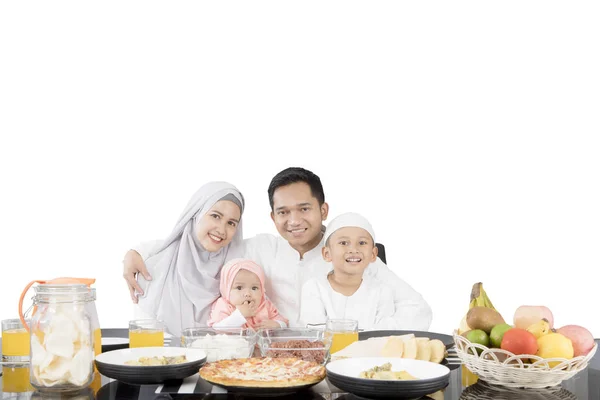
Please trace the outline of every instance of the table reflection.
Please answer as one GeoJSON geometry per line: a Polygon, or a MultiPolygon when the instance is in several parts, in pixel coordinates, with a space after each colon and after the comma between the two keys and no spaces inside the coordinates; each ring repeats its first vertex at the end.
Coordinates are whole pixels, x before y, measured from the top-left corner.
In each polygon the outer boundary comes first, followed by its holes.
{"type": "Polygon", "coordinates": [[[459,399],[462,400],[484,400],[488,399],[501,400],[579,400],[576,395],[566,389],[559,386],[557,387],[542,389],[516,389],[488,384],[479,380],[476,384],[470,386],[463,391],[459,399]]]}

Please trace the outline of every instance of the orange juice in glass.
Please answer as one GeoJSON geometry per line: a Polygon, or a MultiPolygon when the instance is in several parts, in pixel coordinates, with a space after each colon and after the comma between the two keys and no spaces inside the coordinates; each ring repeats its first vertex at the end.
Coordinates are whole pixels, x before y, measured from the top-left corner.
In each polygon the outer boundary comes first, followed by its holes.
{"type": "Polygon", "coordinates": [[[34,390],[30,383],[30,370],[27,364],[26,366],[2,366],[2,388],[3,392],[18,393],[33,391],[34,390]]]}
{"type": "Polygon", "coordinates": [[[129,323],[129,348],[142,347],[160,347],[164,346],[164,325],[161,321],[150,319],[143,320],[134,320],[129,323]]]}
{"type": "Polygon", "coordinates": [[[101,328],[96,328],[98,329],[94,329],[93,333],[94,343],[94,354],[95,356],[99,355],[102,351],[102,347],[101,328]]]}
{"type": "Polygon", "coordinates": [[[28,362],[30,353],[30,335],[23,325],[20,319],[10,319],[2,321],[2,362],[28,362]]]}
{"type": "Polygon", "coordinates": [[[346,347],[354,342],[358,341],[358,321],[346,319],[328,319],[326,323],[326,328],[325,332],[327,336],[332,337],[332,342],[330,352],[332,354],[346,347]]]}

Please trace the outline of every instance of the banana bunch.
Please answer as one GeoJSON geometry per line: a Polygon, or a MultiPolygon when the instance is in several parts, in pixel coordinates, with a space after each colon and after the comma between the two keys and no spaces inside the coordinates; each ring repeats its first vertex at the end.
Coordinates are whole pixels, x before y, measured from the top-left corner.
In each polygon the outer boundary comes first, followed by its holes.
{"type": "MultiPolygon", "coordinates": [[[[471,293],[470,298],[469,310],[477,306],[489,308],[497,311],[493,305],[487,294],[483,288],[483,284],[479,282],[473,285],[471,293]]],[[[459,335],[472,329],[467,325],[467,315],[466,313],[459,325],[458,333],[459,335]]]]}

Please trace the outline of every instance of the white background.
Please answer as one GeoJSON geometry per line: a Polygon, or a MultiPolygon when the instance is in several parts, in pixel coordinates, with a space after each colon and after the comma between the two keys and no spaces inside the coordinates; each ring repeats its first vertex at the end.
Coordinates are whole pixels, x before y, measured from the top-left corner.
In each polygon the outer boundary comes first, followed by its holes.
{"type": "Polygon", "coordinates": [[[582,324],[600,337],[598,266],[600,262],[600,31],[598,2],[406,2],[202,2],[107,1],[95,2],[0,2],[0,281],[0,319],[16,317],[19,292],[31,280],[70,276],[97,278],[98,308],[102,327],[126,327],[132,308],[121,273],[124,251],[141,241],[167,236],[193,191],[209,180],[227,180],[237,185],[247,198],[244,236],[276,231],[269,217],[267,187],[272,176],[287,166],[304,166],[321,176],[332,217],[345,211],[358,211],[371,220],[379,240],[386,245],[389,266],[424,295],[434,309],[433,331],[451,333],[467,310],[471,285],[481,280],[495,305],[509,322],[519,304],[546,305],[554,311],[557,325],[582,324]]]}

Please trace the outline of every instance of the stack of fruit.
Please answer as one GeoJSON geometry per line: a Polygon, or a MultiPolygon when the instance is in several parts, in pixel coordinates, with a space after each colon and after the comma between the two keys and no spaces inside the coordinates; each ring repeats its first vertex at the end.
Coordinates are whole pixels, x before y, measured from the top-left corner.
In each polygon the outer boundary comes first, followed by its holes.
{"type": "MultiPolygon", "coordinates": [[[[458,334],[464,337],[472,343],[476,343],[491,349],[502,349],[518,356],[527,355],[534,355],[544,359],[560,358],[569,360],[581,356],[585,356],[593,349],[595,344],[593,336],[586,328],[576,325],[567,325],[555,330],[553,313],[546,306],[520,306],[514,314],[512,325],[507,323],[491,302],[483,288],[481,283],[476,283],[473,287],[469,310],[461,322],[458,334]]],[[[561,361],[551,361],[547,363],[550,368],[556,367],[561,361]]],[[[493,353],[502,361],[501,356],[505,353],[493,353]]],[[[524,361],[528,358],[519,357],[524,361]]],[[[531,362],[537,361],[534,357],[531,362]]]]}

